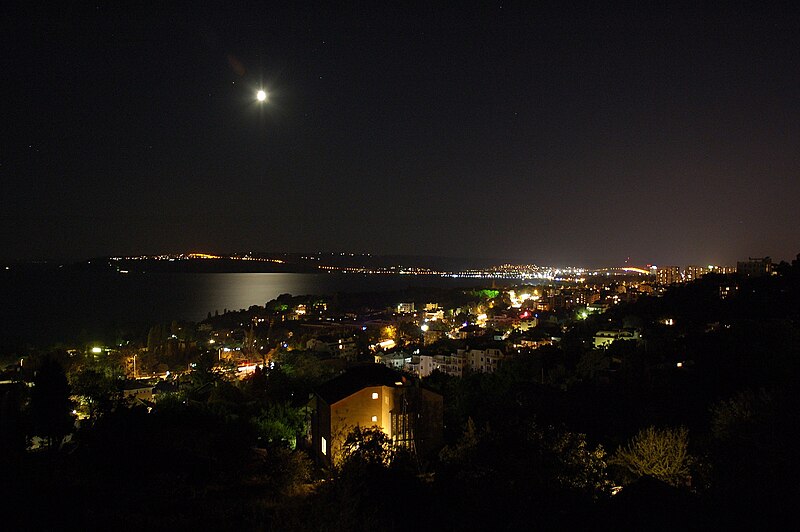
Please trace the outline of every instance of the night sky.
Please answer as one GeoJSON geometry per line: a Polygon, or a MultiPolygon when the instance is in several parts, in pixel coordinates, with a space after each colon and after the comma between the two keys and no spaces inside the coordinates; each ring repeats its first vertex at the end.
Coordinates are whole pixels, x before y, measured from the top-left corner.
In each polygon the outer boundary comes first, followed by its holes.
{"type": "Polygon", "coordinates": [[[446,11],[429,4],[366,2],[339,9],[289,1],[286,5],[125,11],[104,3],[84,7],[2,8],[2,106],[0,259],[79,259],[97,255],[200,251],[341,251],[490,258],[548,264],[619,265],[628,257],[635,264],[730,264],[752,255],[791,260],[800,249],[800,16],[789,8],[692,5],[688,7],[563,8],[561,1],[535,8],[492,3],[446,11]],[[259,87],[270,92],[267,104],[254,101],[259,87]]]}

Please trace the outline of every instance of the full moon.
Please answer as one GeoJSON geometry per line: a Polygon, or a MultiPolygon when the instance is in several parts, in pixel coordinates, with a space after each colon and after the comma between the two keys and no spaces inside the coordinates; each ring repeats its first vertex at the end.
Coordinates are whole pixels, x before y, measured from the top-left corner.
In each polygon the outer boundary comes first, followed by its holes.
{"type": "Polygon", "coordinates": [[[267,93],[263,90],[259,90],[256,95],[257,100],[261,102],[262,102],[266,101],[267,97],[267,93]]]}

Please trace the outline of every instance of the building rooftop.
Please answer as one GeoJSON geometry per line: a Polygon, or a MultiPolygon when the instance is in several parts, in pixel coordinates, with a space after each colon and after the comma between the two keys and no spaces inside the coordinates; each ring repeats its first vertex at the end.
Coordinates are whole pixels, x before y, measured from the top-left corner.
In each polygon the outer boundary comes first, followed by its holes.
{"type": "Polygon", "coordinates": [[[403,381],[403,376],[398,372],[393,370],[382,364],[365,364],[351,367],[342,374],[323,384],[316,389],[316,394],[329,405],[337,402],[364,388],[374,386],[396,386],[396,383],[403,381]]]}

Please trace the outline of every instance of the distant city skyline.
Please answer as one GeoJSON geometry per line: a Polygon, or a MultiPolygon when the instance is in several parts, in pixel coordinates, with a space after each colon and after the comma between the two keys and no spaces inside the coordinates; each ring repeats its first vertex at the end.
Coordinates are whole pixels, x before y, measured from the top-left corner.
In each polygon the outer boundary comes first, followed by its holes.
{"type": "Polygon", "coordinates": [[[250,250],[250,251],[219,252],[213,251],[169,252],[149,254],[111,255],[99,255],[74,259],[59,260],[54,258],[36,259],[24,259],[18,258],[2,261],[7,264],[27,263],[76,264],[99,259],[121,260],[125,261],[141,259],[156,260],[177,259],[181,260],[216,259],[241,259],[271,263],[302,263],[314,266],[326,266],[325,257],[350,259],[356,261],[362,256],[366,260],[394,260],[393,265],[415,268],[432,268],[439,271],[463,271],[471,269],[484,269],[508,266],[533,266],[548,268],[596,270],[626,268],[651,268],[677,270],[677,275],[681,276],[684,270],[690,271],[689,278],[695,277],[691,270],[696,269],[703,271],[718,268],[724,273],[735,271],[738,263],[766,259],[775,265],[783,261],[790,263],[796,260],[800,253],[790,257],[775,257],[770,255],[741,257],[729,262],[695,261],[691,262],[666,261],[659,263],[633,260],[631,257],[618,263],[594,264],[585,262],[561,263],[546,260],[538,261],[514,260],[509,258],[428,256],[420,255],[379,254],[356,252],[328,251],[299,252],[250,250]],[[457,267],[441,268],[442,261],[452,265],[458,263],[457,267]],[[321,261],[315,264],[314,259],[321,261]],[[283,256],[291,256],[290,260],[283,256]],[[280,255],[282,260],[276,260],[280,255]]]}

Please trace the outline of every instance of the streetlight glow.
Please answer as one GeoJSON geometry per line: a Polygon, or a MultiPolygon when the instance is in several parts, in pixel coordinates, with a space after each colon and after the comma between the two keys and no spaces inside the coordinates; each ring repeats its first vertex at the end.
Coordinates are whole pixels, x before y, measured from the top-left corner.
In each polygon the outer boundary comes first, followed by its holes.
{"type": "Polygon", "coordinates": [[[263,90],[259,90],[256,95],[257,100],[260,102],[264,102],[266,101],[268,96],[266,92],[263,90]]]}

